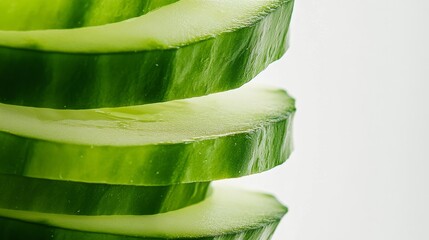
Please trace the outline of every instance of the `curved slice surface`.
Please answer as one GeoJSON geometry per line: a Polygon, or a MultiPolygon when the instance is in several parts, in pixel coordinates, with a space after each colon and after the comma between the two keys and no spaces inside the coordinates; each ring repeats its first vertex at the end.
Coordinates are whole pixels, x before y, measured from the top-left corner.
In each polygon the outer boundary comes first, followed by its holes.
{"type": "Polygon", "coordinates": [[[294,1],[286,0],[268,0],[214,1],[182,0],[157,9],[139,17],[120,22],[98,26],[59,30],[11,31],[0,31],[0,102],[11,104],[41,107],[78,109],[137,105],[199,96],[236,88],[249,81],[274,61],[280,58],[287,50],[287,35],[294,1]]]}
{"type": "Polygon", "coordinates": [[[203,240],[228,239],[240,239],[253,240],[269,239],[283,215],[287,212],[287,208],[280,203],[271,195],[249,192],[235,189],[215,188],[211,196],[199,203],[189,207],[170,212],[153,215],[131,216],[118,215],[114,216],[79,216],[52,214],[0,209],[0,235],[4,240],[15,239],[21,239],[31,232],[31,236],[36,236],[40,239],[66,240],[77,239],[91,239],[95,240],[102,239],[114,240],[135,239],[199,239],[203,240]]]}
{"type": "Polygon", "coordinates": [[[0,31],[0,46],[24,49],[57,52],[80,53],[98,53],[129,52],[146,50],[165,49],[175,48],[214,37],[226,32],[232,32],[253,25],[290,0],[247,0],[243,1],[215,0],[182,0],[158,9],[142,16],[115,23],[98,26],[69,29],[56,29],[25,31],[0,31]]]}
{"type": "Polygon", "coordinates": [[[250,85],[234,90],[201,97],[154,104],[128,107],[80,110],[62,110],[37,108],[0,104],[0,173],[12,174],[38,178],[119,184],[146,185],[169,185],[177,183],[202,182],[233,177],[237,177],[268,170],[284,162],[291,152],[291,129],[292,119],[295,109],[294,100],[281,89],[250,85]]]}

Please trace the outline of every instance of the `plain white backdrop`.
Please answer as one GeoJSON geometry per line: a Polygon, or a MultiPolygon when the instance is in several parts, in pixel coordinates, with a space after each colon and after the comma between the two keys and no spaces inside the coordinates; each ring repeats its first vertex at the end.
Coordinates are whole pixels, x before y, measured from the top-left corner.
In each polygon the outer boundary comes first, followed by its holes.
{"type": "Polygon", "coordinates": [[[397,240],[429,240],[429,2],[421,0],[297,0],[291,25],[290,48],[286,55],[258,76],[257,82],[267,82],[283,87],[296,98],[298,108],[294,123],[295,151],[286,164],[265,173],[225,182],[230,185],[271,192],[290,208],[274,236],[273,240],[376,240],[380,239],[397,240]]]}

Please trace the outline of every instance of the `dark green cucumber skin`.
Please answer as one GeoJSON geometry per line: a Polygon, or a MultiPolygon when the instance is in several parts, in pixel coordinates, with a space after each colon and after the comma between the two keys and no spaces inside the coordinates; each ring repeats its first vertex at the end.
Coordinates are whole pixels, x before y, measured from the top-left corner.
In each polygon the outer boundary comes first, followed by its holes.
{"type": "Polygon", "coordinates": [[[164,239],[177,240],[241,240],[270,240],[279,222],[271,222],[257,228],[233,234],[228,234],[220,236],[189,238],[163,238],[141,237],[126,236],[109,234],[76,231],[58,228],[41,224],[31,223],[5,218],[0,218],[0,239],[5,240],[77,240],[141,240],[160,240],[164,239]]]}
{"type": "Polygon", "coordinates": [[[131,215],[154,214],[170,211],[182,208],[204,200],[207,194],[210,182],[182,184],[166,186],[146,186],[116,185],[47,180],[0,174],[0,208],[52,213],[80,215],[131,215]]]}
{"type": "Polygon", "coordinates": [[[144,185],[166,185],[195,182],[203,182],[243,176],[268,170],[283,163],[290,156],[292,149],[292,118],[296,109],[292,108],[278,119],[271,119],[252,130],[211,139],[197,140],[182,143],[119,147],[79,145],[60,143],[22,137],[5,132],[0,132],[0,173],[18,175],[39,178],[100,183],[144,185]]]}
{"type": "Polygon", "coordinates": [[[0,102],[11,104],[41,107],[78,109],[137,105],[205,95],[236,88],[249,81],[272,62],[280,58],[287,49],[287,34],[293,7],[293,1],[285,1],[280,7],[255,24],[237,31],[222,34],[214,38],[194,43],[190,45],[174,49],[119,53],[90,54],[47,52],[0,47],[0,102]]]}
{"type": "Polygon", "coordinates": [[[179,1],[177,0],[57,0],[53,2],[59,2],[64,4],[59,6],[52,3],[52,1],[40,0],[31,0],[31,4],[38,7],[33,8],[23,14],[21,9],[27,5],[29,1],[15,0],[11,1],[5,0],[0,1],[8,1],[9,7],[2,9],[2,16],[0,16],[0,29],[5,30],[29,30],[52,29],[64,29],[100,25],[122,21],[131,18],[140,16],[158,8],[179,1]],[[108,14],[104,12],[102,18],[96,16],[100,10],[99,5],[105,5],[109,6],[113,2],[116,8],[110,7],[108,14]],[[58,17],[50,21],[46,21],[44,13],[45,10],[55,12],[58,17]],[[15,21],[7,21],[12,19],[15,21]]]}

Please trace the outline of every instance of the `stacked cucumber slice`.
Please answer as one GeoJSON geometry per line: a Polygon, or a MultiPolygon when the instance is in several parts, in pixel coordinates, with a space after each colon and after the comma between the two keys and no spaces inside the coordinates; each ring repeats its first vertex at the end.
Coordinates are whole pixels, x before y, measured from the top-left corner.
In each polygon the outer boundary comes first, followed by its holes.
{"type": "Polygon", "coordinates": [[[107,239],[111,240],[134,239],[243,239],[268,239],[287,209],[271,196],[263,194],[231,189],[218,189],[213,191],[212,195],[202,202],[179,210],[154,215],[126,216],[83,216],[56,214],[0,209],[0,215],[4,216],[0,223],[4,228],[0,229],[2,236],[13,236],[9,239],[63,239],[72,240],[77,239],[88,240],[107,239]]]}
{"type": "MultiPolygon", "coordinates": [[[[199,96],[239,87],[251,79],[271,62],[279,58],[287,48],[286,37],[293,1],[286,0],[218,1],[186,0],[170,4],[141,16],[124,21],[96,26],[60,30],[54,29],[27,31],[14,30],[0,31],[0,101],[4,103],[53,108],[91,108],[125,106],[164,101],[182,98],[199,96]]],[[[60,5],[66,9],[60,12],[77,11],[75,7],[68,9],[69,4],[60,5]]],[[[13,5],[15,1],[1,0],[13,5]]],[[[73,2],[76,0],[62,0],[59,2],[73,2]]]]}
{"type": "Polygon", "coordinates": [[[291,153],[291,126],[295,108],[293,99],[280,89],[255,85],[243,85],[286,51],[288,28],[294,0],[203,0],[84,0],[28,0],[0,1],[0,40],[0,239],[214,239],[270,239],[286,208],[270,195],[232,189],[210,188],[211,181],[248,175],[268,170],[283,163],[291,153]]]}

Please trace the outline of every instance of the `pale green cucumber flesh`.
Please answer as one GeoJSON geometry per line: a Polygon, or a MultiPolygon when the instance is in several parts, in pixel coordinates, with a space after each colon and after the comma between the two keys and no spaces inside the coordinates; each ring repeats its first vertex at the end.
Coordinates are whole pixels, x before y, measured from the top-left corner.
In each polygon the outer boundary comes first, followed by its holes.
{"type": "Polygon", "coordinates": [[[141,186],[100,184],[37,179],[11,175],[0,174],[0,208],[41,212],[81,215],[130,215],[153,214],[170,211],[185,207],[194,204],[203,200],[206,196],[209,186],[209,182],[183,184],[164,186],[141,186]]]}
{"type": "Polygon", "coordinates": [[[259,193],[253,193],[241,190],[216,188],[210,196],[200,203],[185,208],[170,212],[153,215],[131,216],[82,216],[64,215],[0,209],[0,237],[5,240],[14,239],[24,239],[27,235],[34,239],[73,240],[71,239],[90,240],[107,239],[111,240],[136,239],[216,239],[220,240],[232,239],[261,240],[269,239],[278,223],[286,212],[288,210],[272,196],[259,193]]]}
{"type": "Polygon", "coordinates": [[[247,175],[268,170],[284,162],[292,151],[291,136],[292,117],[295,110],[294,100],[281,89],[249,85],[238,89],[196,98],[146,105],[106,109],[67,110],[44,109],[1,104],[0,110],[0,173],[40,178],[119,184],[148,185],[168,185],[178,183],[201,182],[247,175]]]}
{"type": "MultiPolygon", "coordinates": [[[[39,42],[30,41],[20,46],[11,47],[19,42],[12,37],[9,44],[6,40],[12,31],[0,31],[0,96],[0,102],[12,104],[42,107],[79,109],[84,108],[112,107],[143,104],[204,95],[236,88],[250,80],[274,61],[280,58],[287,49],[287,34],[294,1],[282,0],[247,1],[219,1],[220,4],[259,6],[254,9],[249,8],[236,18],[246,18],[236,22],[232,21],[218,30],[216,25],[211,30],[201,26],[186,26],[191,29],[180,30],[176,35],[173,31],[178,26],[163,26],[175,22],[169,17],[162,17],[176,7],[185,12],[184,6],[194,3],[182,0],[146,14],[140,19],[165,19],[164,25],[155,28],[163,31],[158,39],[136,40],[134,45],[126,40],[116,40],[107,36],[97,37],[107,41],[105,47],[97,39],[80,32],[75,34],[96,42],[91,45],[80,44],[73,36],[62,35],[65,39],[55,40],[57,47],[76,46],[78,53],[65,52],[65,49],[50,49],[58,52],[33,50],[42,48],[39,42]],[[74,43],[63,43],[67,39],[71,39],[74,43]],[[119,44],[122,46],[109,46],[110,43],[119,44]],[[172,36],[170,40],[163,35],[172,36]],[[167,49],[154,50],[158,47],[167,49]],[[80,47],[89,46],[86,50],[80,47]]],[[[205,11],[214,10],[206,16],[222,17],[222,13],[227,6],[217,6],[216,1],[195,1],[198,7],[202,7],[205,11]],[[211,8],[204,7],[205,4],[216,6],[211,8]]],[[[190,8],[197,19],[189,22],[202,23],[200,9],[195,6],[190,8]]],[[[88,31],[96,27],[76,29],[76,31],[88,31]]],[[[211,26],[214,20],[209,18],[206,26],[211,26]]],[[[15,33],[30,34],[33,31],[19,31],[15,33]]],[[[41,30],[55,33],[59,30],[41,30]]],[[[66,33],[72,30],[60,30],[66,33]]],[[[158,26],[154,23],[148,27],[158,26]]],[[[135,25],[135,20],[129,23],[135,25]]],[[[100,26],[102,28],[112,24],[100,26]]]]}
{"type": "Polygon", "coordinates": [[[1,11],[0,18],[0,30],[25,30],[54,29],[75,28],[87,26],[93,26],[122,21],[131,18],[140,16],[150,11],[177,1],[178,0],[47,0],[0,0],[0,7],[1,11]]]}

